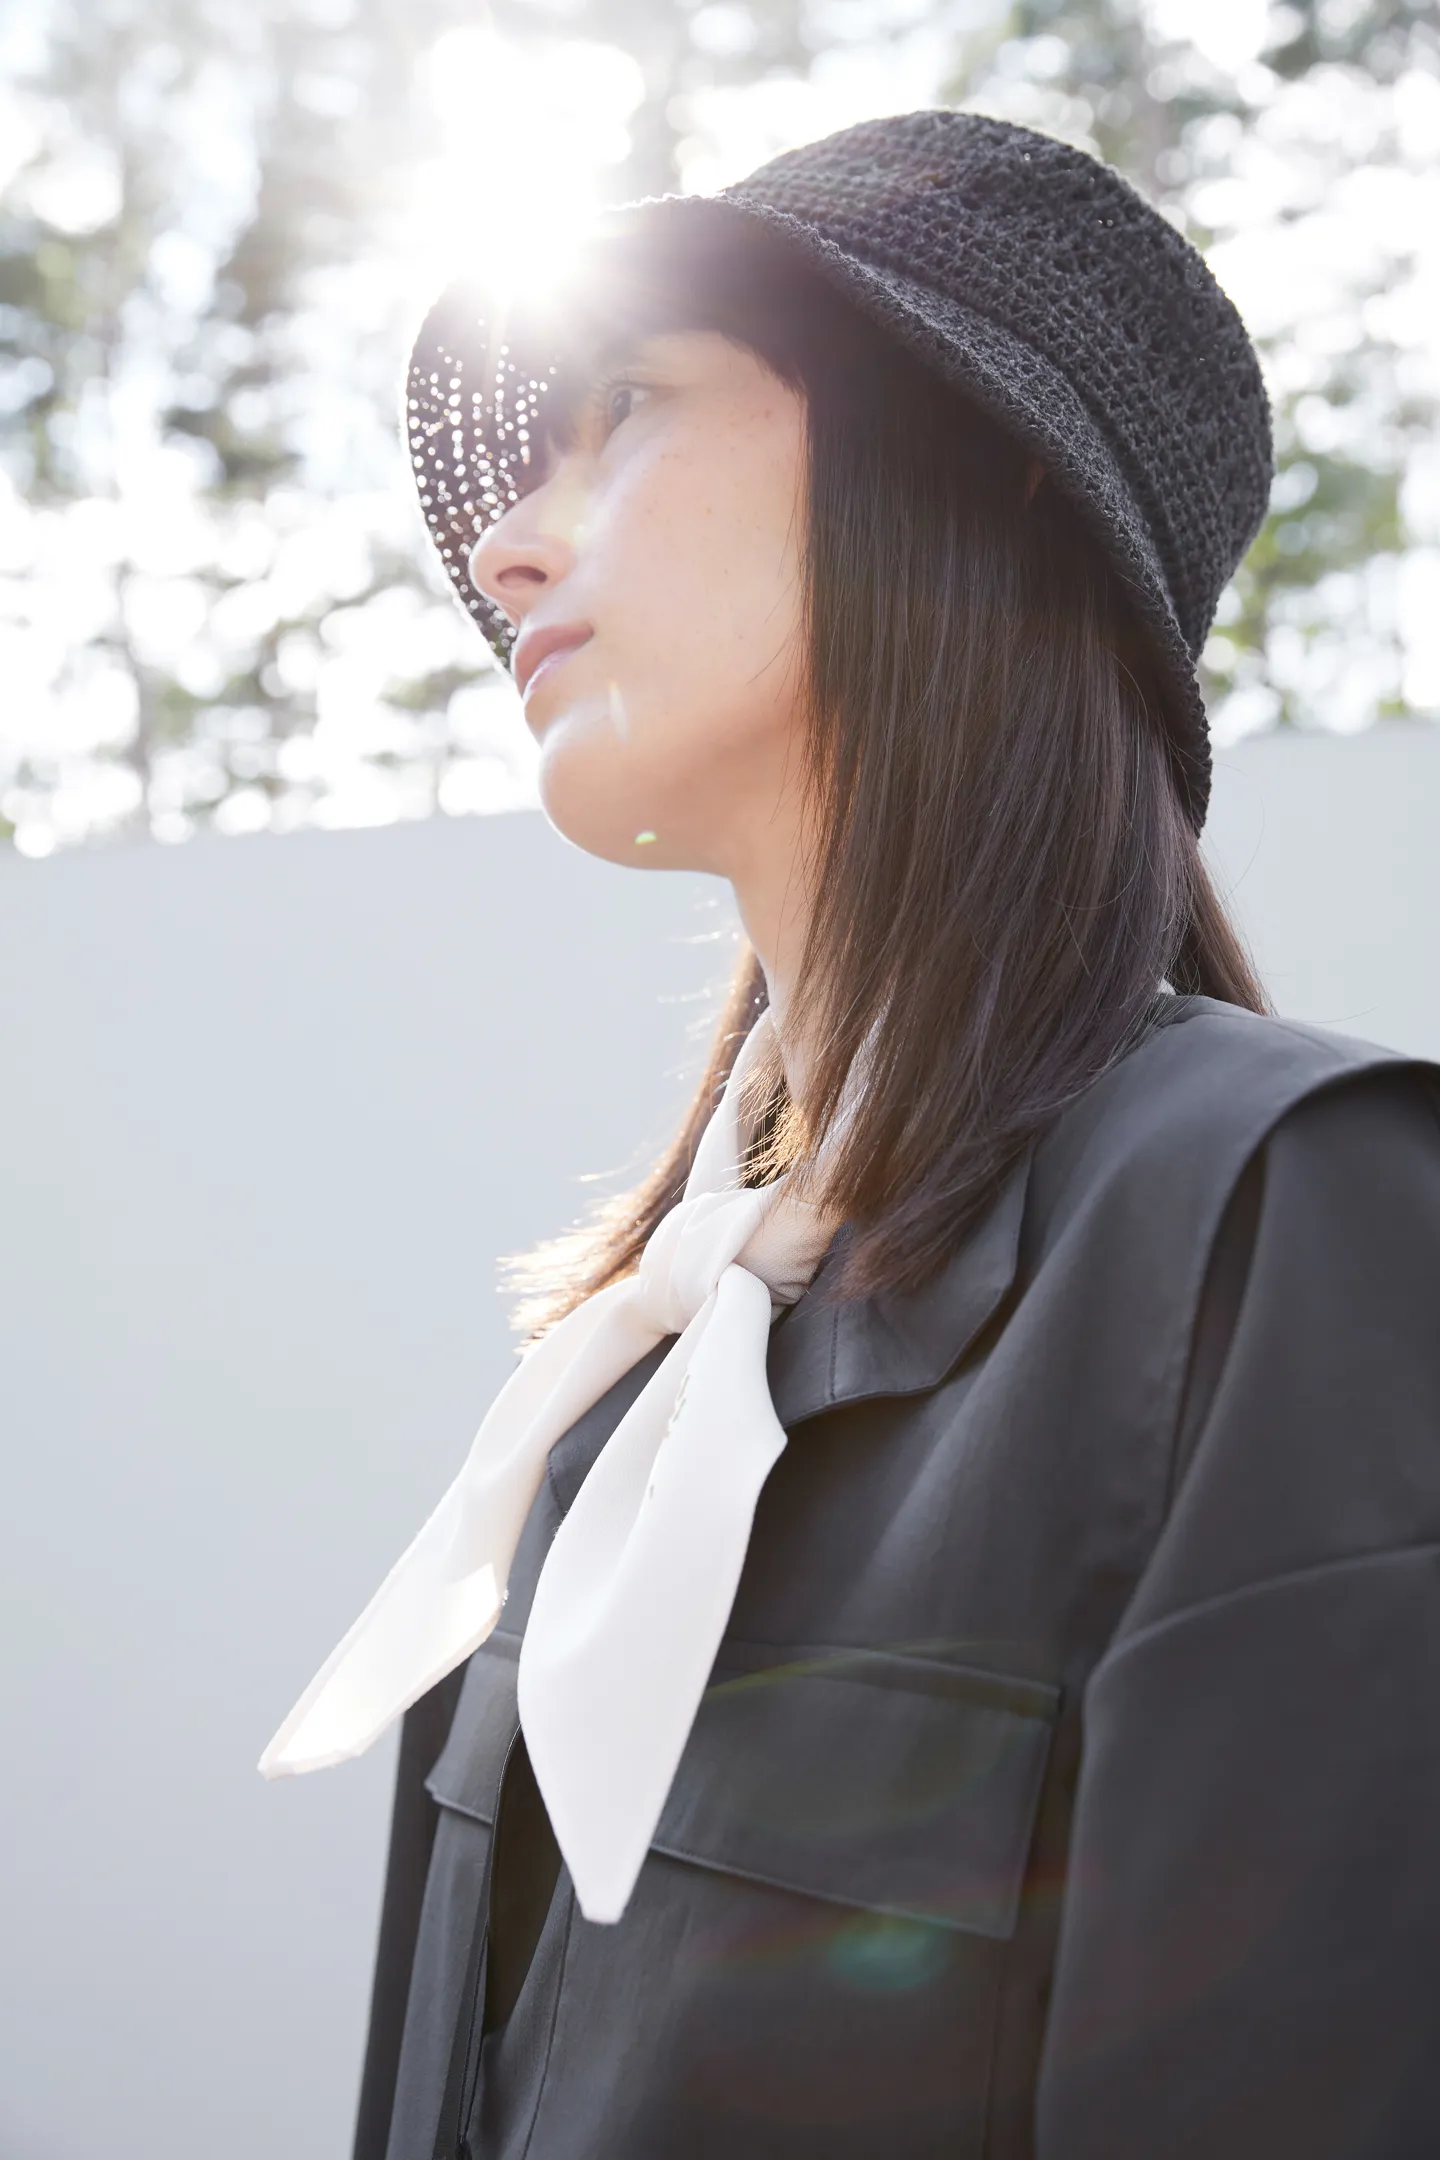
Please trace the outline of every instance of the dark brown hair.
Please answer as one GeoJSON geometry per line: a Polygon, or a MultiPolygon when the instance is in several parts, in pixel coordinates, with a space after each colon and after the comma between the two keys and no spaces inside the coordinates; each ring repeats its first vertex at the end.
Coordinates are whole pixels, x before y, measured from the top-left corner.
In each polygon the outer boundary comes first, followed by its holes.
{"type": "MultiPolygon", "coordinates": [[[[818,839],[808,876],[827,904],[814,910],[788,1017],[812,1051],[804,1107],[789,1100],[777,1059],[758,1073],[751,1183],[782,1174],[848,1226],[845,1254],[825,1293],[832,1298],[917,1289],[947,1261],[1027,1147],[1155,1022],[1160,982],[1261,1011],[1266,1000],[1205,868],[1183,808],[1154,675],[1119,582],[1066,498],[1046,480],[1028,501],[1026,449],[761,234],[699,259],[657,256],[600,282],[605,297],[577,319],[578,352],[629,332],[710,327],[747,347],[805,399],[808,511],[804,556],[808,707],[802,725],[805,780],[818,839]],[[814,1165],[859,1045],[871,1035],[864,1104],[821,1174],[814,1165]]],[[[584,1225],[506,1263],[510,1286],[527,1294],[513,1317],[533,1338],[585,1297],[632,1272],[654,1226],[682,1194],[698,1140],[745,1036],[767,1001],[763,972],[744,950],[692,1105],[666,1153],[638,1187],[599,1205],[584,1225]]],[[[563,444],[572,408],[562,383],[549,411],[551,440],[563,444]]]]}

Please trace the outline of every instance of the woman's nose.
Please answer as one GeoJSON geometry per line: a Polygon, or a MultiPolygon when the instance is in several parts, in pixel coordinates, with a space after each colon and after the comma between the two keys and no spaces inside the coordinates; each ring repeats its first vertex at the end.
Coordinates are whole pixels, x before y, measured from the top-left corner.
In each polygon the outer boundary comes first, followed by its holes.
{"type": "Polygon", "coordinates": [[[568,494],[546,487],[520,500],[478,537],[469,557],[468,573],[474,588],[518,623],[545,591],[562,580],[574,565],[577,518],[567,506],[568,494]]]}

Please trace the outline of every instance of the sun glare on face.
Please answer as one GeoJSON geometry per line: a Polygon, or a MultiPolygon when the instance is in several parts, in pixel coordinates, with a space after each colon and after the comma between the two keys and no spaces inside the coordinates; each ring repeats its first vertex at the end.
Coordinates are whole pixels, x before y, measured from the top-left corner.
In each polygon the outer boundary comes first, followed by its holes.
{"type": "Polygon", "coordinates": [[[644,94],[643,72],[632,57],[613,46],[577,39],[538,39],[521,45],[486,28],[466,25],[441,35],[420,63],[423,88],[435,115],[438,155],[417,175],[411,264],[417,305],[453,275],[480,276],[497,291],[531,303],[562,282],[599,207],[598,174],[628,155],[628,121],[644,94]]]}
{"type": "Polygon", "coordinates": [[[586,387],[577,366],[572,432],[567,398],[558,454],[546,478],[480,534],[467,560],[471,584],[521,628],[574,625],[585,631],[572,650],[524,675],[524,720],[538,747],[537,788],[545,816],[572,844],[608,861],[727,874],[749,859],[755,830],[772,835],[800,815],[798,750],[804,654],[805,411],[802,391],[779,380],[750,348],[712,330],[641,333],[616,327],[586,357],[607,356],[601,380],[586,387]]]}

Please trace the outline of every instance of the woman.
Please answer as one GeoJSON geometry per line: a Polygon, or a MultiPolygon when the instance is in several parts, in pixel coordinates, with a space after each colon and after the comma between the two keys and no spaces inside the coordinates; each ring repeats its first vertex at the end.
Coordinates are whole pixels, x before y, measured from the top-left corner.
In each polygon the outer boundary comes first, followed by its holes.
{"type": "Polygon", "coordinates": [[[556,301],[497,320],[456,290],[426,319],[410,371],[410,433],[422,503],[457,590],[523,689],[550,820],[593,854],[728,877],[750,942],[690,1117],[648,1183],[529,1268],[531,1339],[456,1482],[266,1751],[271,1774],[341,1760],[406,1712],[358,2152],[366,2160],[936,2155],[1077,2160],[1420,2155],[1440,2148],[1430,1997],[1440,1968],[1435,1671],[1440,1510],[1440,1160],[1434,1067],[1271,1017],[1197,853],[1210,771],[1194,658],[1269,497],[1270,419],[1250,342],[1198,255],[1114,173],[1030,130],[948,110],[871,123],[778,159],[715,201],[663,197],[605,220],[556,301]]]}

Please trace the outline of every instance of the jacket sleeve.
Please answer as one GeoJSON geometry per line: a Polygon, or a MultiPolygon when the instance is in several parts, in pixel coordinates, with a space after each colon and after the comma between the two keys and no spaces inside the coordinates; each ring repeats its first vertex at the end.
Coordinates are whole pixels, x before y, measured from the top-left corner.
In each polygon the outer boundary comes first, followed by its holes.
{"type": "Polygon", "coordinates": [[[463,1665],[420,1698],[405,1715],[402,1724],[370,2014],[352,2160],[385,2160],[418,1926],[438,1812],[423,1783],[442,1750],[453,1718],[465,1672],[463,1665]]]}
{"type": "Polygon", "coordinates": [[[1440,1133],[1432,1073],[1401,1066],[1336,1085],[1298,1104],[1273,1129],[1230,1211],[1228,1279],[1210,1288],[1227,1340],[1217,1357],[1211,1323],[1206,1409],[1181,1445],[1168,1521],[1130,1608],[1087,1688],[1066,1897],[1037,2095],[1036,2160],[1417,2160],[1440,2151],[1440,1133]]]}

